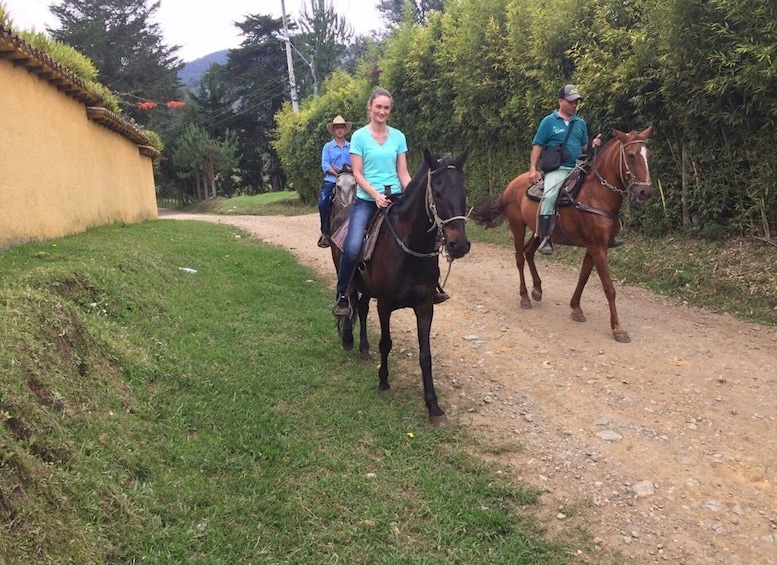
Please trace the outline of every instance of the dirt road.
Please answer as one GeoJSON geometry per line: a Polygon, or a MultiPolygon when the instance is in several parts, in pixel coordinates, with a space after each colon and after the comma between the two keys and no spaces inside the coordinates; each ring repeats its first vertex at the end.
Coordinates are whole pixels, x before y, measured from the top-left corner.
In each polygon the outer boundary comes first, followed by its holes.
{"type": "MultiPolygon", "coordinates": [[[[509,465],[522,482],[545,490],[542,500],[550,530],[561,535],[581,525],[596,538],[595,549],[580,552],[579,563],[612,563],[612,552],[619,552],[633,563],[744,564],[777,564],[777,456],[775,426],[777,398],[777,330],[658,297],[640,288],[617,286],[620,320],[632,338],[632,344],[617,344],[611,336],[607,304],[595,274],[582,297],[587,323],[572,322],[568,305],[577,278],[576,270],[539,260],[545,298],[530,311],[518,309],[518,279],[511,251],[475,243],[469,256],[455,262],[446,289],[453,298],[435,309],[432,344],[436,385],[441,405],[451,418],[469,425],[484,440],[482,455],[509,465]]],[[[233,224],[267,242],[289,249],[301,262],[334,279],[329,251],[317,248],[317,215],[282,217],[173,215],[178,218],[233,224]]],[[[402,311],[391,319],[396,352],[417,353],[412,313],[402,311]]]]}

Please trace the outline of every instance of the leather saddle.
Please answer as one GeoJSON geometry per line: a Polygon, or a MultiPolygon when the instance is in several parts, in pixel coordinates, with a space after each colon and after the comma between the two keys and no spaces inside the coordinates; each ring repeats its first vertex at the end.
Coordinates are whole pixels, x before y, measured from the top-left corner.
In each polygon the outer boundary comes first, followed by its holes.
{"type": "MultiPolygon", "coordinates": [[[[393,200],[387,209],[377,211],[368,224],[360,255],[359,261],[366,262],[370,260],[382,225],[386,217],[388,211],[394,203],[393,200]]],[[[348,207],[340,211],[332,221],[332,226],[333,234],[330,239],[342,253],[345,239],[348,231],[351,204],[348,207]]]]}
{"type": "MultiPolygon", "coordinates": [[[[575,204],[576,198],[580,191],[583,182],[590,168],[586,163],[575,167],[566,178],[559,193],[556,205],[558,208],[575,204]]],[[[542,198],[544,189],[544,178],[530,186],[527,190],[527,196],[532,200],[536,202],[540,202],[542,198]]]]}

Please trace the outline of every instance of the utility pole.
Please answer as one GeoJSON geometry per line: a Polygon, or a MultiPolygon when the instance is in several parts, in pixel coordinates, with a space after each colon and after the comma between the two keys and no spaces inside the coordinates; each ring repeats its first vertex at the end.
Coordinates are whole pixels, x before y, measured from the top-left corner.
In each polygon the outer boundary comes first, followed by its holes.
{"type": "MultiPolygon", "coordinates": [[[[286,51],[289,79],[291,100],[294,113],[298,113],[299,109],[296,84],[293,66],[292,54],[290,41],[286,40],[286,51]]],[[[289,39],[289,33],[285,8],[285,0],[281,0],[282,17],[285,37],[289,39]]]]}

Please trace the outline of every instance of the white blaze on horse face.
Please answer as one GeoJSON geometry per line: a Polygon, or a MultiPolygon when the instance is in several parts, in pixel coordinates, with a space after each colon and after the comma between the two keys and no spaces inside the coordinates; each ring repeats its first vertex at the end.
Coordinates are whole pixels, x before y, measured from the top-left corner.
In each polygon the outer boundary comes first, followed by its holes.
{"type": "Polygon", "coordinates": [[[649,168],[648,164],[647,149],[646,145],[643,144],[640,150],[640,155],[642,158],[644,163],[646,174],[645,182],[651,180],[649,168]]]}

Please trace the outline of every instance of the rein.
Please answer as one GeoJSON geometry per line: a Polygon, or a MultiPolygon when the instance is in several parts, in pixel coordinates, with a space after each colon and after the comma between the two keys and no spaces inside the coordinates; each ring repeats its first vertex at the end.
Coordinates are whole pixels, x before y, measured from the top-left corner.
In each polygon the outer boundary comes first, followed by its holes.
{"type": "MultiPolygon", "coordinates": [[[[439,236],[444,244],[445,239],[443,229],[446,224],[456,220],[463,220],[465,223],[473,209],[471,207],[466,216],[454,216],[443,220],[439,216],[432,192],[431,180],[433,174],[444,169],[437,169],[428,171],[425,201],[426,212],[431,225],[427,233],[432,232],[436,227],[439,236]]],[[[426,258],[436,257],[441,254],[444,245],[432,252],[428,253],[422,253],[414,251],[407,247],[396,232],[392,224],[389,220],[387,223],[390,231],[395,241],[404,252],[415,257],[426,258]]],[[[454,260],[449,257],[445,257],[449,263],[449,273],[450,271],[450,263],[454,260]]],[[[452,165],[448,165],[447,169],[457,169],[452,165]]]]}

